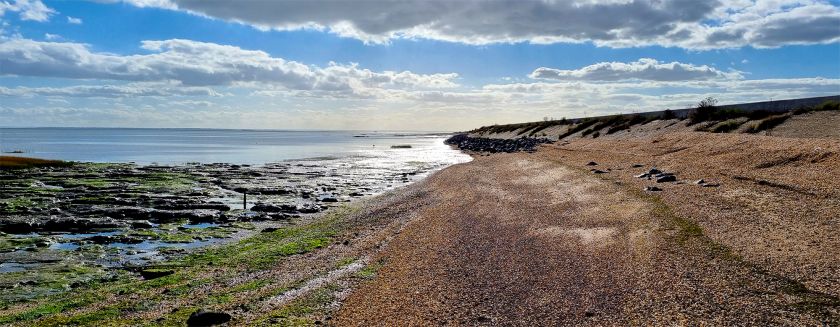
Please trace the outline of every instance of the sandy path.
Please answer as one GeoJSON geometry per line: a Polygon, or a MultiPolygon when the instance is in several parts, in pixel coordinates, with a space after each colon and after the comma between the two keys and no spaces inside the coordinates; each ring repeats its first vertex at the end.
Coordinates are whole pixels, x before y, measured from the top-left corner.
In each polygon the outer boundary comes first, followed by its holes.
{"type": "Polygon", "coordinates": [[[423,185],[433,205],[426,205],[379,255],[386,262],[375,280],[359,287],[344,303],[333,322],[339,325],[496,325],[580,325],[671,324],[685,322],[799,324],[837,318],[836,308],[802,309],[794,305],[805,297],[786,293],[789,281],[761,272],[715,249],[714,244],[702,236],[686,236],[669,209],[655,198],[644,196],[612,181],[595,177],[584,170],[563,165],[542,153],[534,154],[510,154],[479,157],[471,163],[453,166],[432,176],[423,185]]]}

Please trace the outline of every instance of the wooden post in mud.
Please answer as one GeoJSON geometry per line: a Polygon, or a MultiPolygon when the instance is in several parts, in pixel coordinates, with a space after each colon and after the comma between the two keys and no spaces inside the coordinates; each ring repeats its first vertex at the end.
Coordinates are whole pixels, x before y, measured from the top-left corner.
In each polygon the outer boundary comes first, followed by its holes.
{"type": "Polygon", "coordinates": [[[244,190],[243,193],[243,210],[247,210],[247,194],[244,190]]]}

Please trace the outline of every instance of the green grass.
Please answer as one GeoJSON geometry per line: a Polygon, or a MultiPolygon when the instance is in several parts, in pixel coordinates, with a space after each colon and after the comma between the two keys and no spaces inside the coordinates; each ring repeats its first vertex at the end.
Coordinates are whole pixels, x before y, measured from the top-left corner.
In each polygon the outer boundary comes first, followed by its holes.
{"type": "Polygon", "coordinates": [[[259,323],[261,325],[298,326],[311,326],[315,324],[318,314],[325,310],[328,305],[335,301],[335,294],[341,287],[335,284],[328,284],[323,287],[313,291],[309,294],[293,301],[289,304],[278,310],[273,311],[262,317],[259,323]]]}
{"type": "Polygon", "coordinates": [[[384,262],[376,262],[367,265],[356,273],[356,277],[367,279],[371,279],[375,277],[379,269],[380,269],[384,266],[384,262]]]}

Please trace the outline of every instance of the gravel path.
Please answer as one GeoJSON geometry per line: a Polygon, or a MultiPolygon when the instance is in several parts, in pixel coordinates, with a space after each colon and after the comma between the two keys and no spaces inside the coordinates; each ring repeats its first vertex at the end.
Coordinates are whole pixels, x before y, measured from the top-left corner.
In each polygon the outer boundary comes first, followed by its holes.
{"type": "Polygon", "coordinates": [[[471,163],[453,166],[412,187],[425,189],[425,199],[414,217],[376,257],[385,263],[373,281],[361,285],[349,296],[334,319],[335,325],[518,325],[737,324],[812,325],[838,323],[837,298],[811,290],[790,279],[769,273],[742,259],[703,234],[697,225],[674,213],[660,197],[644,194],[634,185],[590,174],[583,165],[564,164],[561,153],[540,150],[537,154],[517,153],[478,157],[471,163]]]}

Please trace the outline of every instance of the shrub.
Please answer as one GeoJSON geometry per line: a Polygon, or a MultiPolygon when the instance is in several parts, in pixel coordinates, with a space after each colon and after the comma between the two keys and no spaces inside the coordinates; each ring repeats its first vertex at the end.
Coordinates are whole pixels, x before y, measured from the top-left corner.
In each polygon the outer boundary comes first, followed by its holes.
{"type": "Polygon", "coordinates": [[[812,107],[800,107],[793,111],[793,115],[799,115],[811,112],[818,111],[833,111],[840,110],[840,102],[829,100],[819,105],[812,107]]]}
{"type": "Polygon", "coordinates": [[[600,136],[600,132],[594,132],[592,135],[593,140],[594,138],[598,138],[600,136]]]}
{"type": "Polygon", "coordinates": [[[676,118],[676,116],[672,110],[668,109],[667,109],[662,113],[661,118],[661,119],[665,120],[674,119],[676,118]]]}
{"type": "Polygon", "coordinates": [[[767,130],[771,129],[781,124],[792,116],[788,114],[784,114],[782,115],[772,116],[763,120],[758,123],[751,126],[745,130],[745,133],[756,133],[767,130]]]}
{"type": "Polygon", "coordinates": [[[612,134],[619,131],[628,129],[632,126],[637,124],[649,122],[645,117],[638,114],[635,114],[626,121],[622,123],[612,127],[605,133],[608,134],[612,134]]]}
{"type": "Polygon", "coordinates": [[[711,132],[716,133],[727,133],[736,129],[745,123],[747,121],[732,120],[730,120],[723,123],[716,125],[711,131],[711,132]]]}
{"type": "Polygon", "coordinates": [[[703,121],[707,121],[711,119],[715,114],[718,109],[716,106],[718,100],[712,97],[708,97],[702,100],[698,103],[696,108],[691,111],[688,116],[689,120],[689,126],[703,121]]]}
{"type": "Polygon", "coordinates": [[[594,119],[584,119],[577,125],[573,127],[570,127],[568,131],[564,133],[559,136],[559,140],[569,136],[581,131],[589,127],[598,122],[598,120],[594,119]]]}

